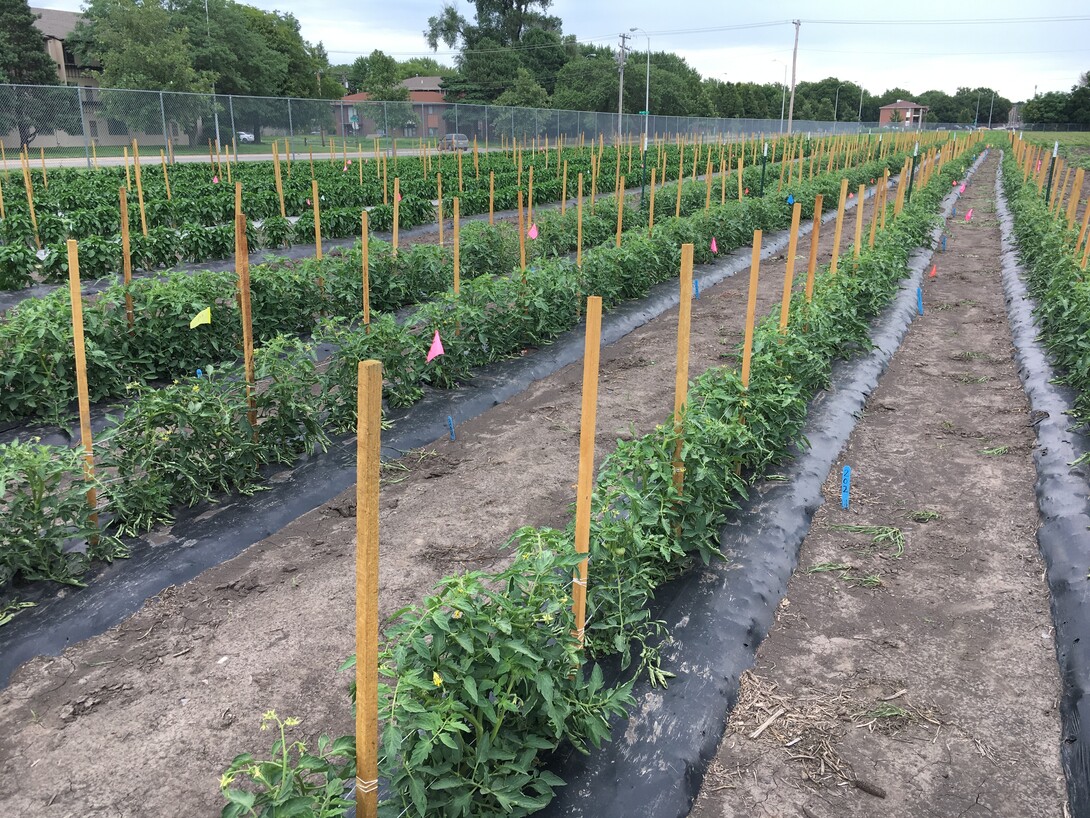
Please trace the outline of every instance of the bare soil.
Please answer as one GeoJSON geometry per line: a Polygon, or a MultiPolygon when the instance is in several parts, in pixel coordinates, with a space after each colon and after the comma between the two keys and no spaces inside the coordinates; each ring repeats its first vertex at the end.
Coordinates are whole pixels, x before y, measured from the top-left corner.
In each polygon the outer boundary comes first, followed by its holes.
{"type": "MultiPolygon", "coordinates": [[[[87,816],[214,815],[221,809],[218,776],[237,752],[267,752],[273,740],[258,728],[263,711],[304,719],[296,735],[310,742],[320,733],[339,735],[353,731],[346,676],[335,669],[354,650],[354,490],[349,490],[233,559],[151,599],[135,615],[108,632],[70,647],[59,657],[41,657],[25,664],[0,694],[0,720],[6,731],[0,746],[0,799],[10,816],[87,816]]],[[[458,427],[456,441],[443,440],[387,466],[381,497],[380,609],[383,616],[421,599],[440,578],[455,571],[496,568],[507,559],[506,540],[520,525],[563,525],[569,517],[577,474],[581,363],[541,380],[517,397],[458,427]]],[[[649,431],[672,411],[677,317],[675,308],[602,351],[597,450],[599,461],[620,438],[649,431]]],[[[705,290],[693,304],[690,374],[731,361],[742,336],[748,274],[744,272],[705,290]]],[[[782,257],[762,261],[759,308],[763,314],[781,297],[785,263],[782,257]]],[[[810,238],[803,239],[795,280],[802,286],[810,238]]],[[[833,225],[821,228],[822,261],[831,254],[833,225]]],[[[854,220],[845,224],[842,253],[849,252],[854,220]]]]}
{"type": "Polygon", "coordinates": [[[995,150],[958,204],[958,216],[949,223],[947,253],[936,256],[937,277],[924,279],[925,315],[917,317],[825,485],[824,498],[771,632],[743,681],[739,700],[692,814],[698,818],[876,816],[1063,816],[1066,790],[1060,764],[1059,686],[1048,595],[1035,538],[1038,519],[1033,488],[1033,421],[1016,373],[1000,275],[1000,239],[994,199],[995,150]],[[840,507],[842,466],[852,467],[851,507],[840,507]]]}

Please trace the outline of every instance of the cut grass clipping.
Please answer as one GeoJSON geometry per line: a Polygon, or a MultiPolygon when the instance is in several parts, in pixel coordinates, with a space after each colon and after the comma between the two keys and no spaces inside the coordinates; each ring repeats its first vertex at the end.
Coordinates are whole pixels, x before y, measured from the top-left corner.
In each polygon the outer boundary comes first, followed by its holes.
{"type": "Polygon", "coordinates": [[[865,534],[872,536],[872,544],[877,547],[883,547],[887,546],[893,549],[892,555],[895,559],[902,557],[904,553],[905,541],[903,533],[899,528],[888,526],[876,526],[841,524],[829,526],[833,530],[865,534]]]}

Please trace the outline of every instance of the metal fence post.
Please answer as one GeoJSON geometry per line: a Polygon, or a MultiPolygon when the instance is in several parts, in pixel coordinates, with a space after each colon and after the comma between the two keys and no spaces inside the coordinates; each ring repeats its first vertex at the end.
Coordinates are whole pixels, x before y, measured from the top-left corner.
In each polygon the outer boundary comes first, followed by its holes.
{"type": "Polygon", "coordinates": [[[159,90],[159,95],[162,129],[163,129],[164,149],[168,150],[168,134],[165,113],[164,96],[163,91],[159,90]]]}
{"type": "Polygon", "coordinates": [[[387,103],[384,100],[383,105],[383,125],[384,123],[383,131],[384,135],[388,138],[390,138],[388,119],[387,103]]]}
{"type": "Polygon", "coordinates": [[[229,106],[231,125],[232,143],[234,143],[237,133],[234,116],[233,105],[233,95],[228,95],[229,106]]]}
{"type": "MultiPolygon", "coordinates": [[[[294,134],[292,118],[291,103],[291,98],[288,98],[287,102],[287,106],[289,130],[289,150],[291,150],[293,146],[293,140],[294,134]]],[[[294,153],[292,150],[292,156],[294,159],[294,153]]]]}
{"type": "Polygon", "coordinates": [[[459,124],[459,106],[456,102],[454,106],[455,120],[455,133],[460,133],[459,124]]]}
{"type": "Polygon", "coordinates": [[[89,130],[84,108],[82,102],[82,93],[80,87],[76,85],[75,89],[79,108],[84,145],[86,162],[88,169],[91,169],[92,165],[89,146],[89,130]]]}

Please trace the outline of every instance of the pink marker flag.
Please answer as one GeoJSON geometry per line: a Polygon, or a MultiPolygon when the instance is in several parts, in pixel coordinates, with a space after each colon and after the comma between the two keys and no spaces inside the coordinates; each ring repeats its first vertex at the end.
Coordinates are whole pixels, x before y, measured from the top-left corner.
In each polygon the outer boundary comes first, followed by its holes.
{"type": "Polygon", "coordinates": [[[854,198],[854,193],[850,192],[849,193],[848,198],[854,198]]]}
{"type": "Polygon", "coordinates": [[[953,181],[952,182],[952,187],[956,187],[958,186],[958,182],[959,181],[955,180],[953,181]]]}
{"type": "Polygon", "coordinates": [[[441,355],[444,355],[445,353],[438,330],[436,330],[431,346],[426,358],[426,363],[441,355]]]}
{"type": "Polygon", "coordinates": [[[535,223],[530,226],[527,232],[527,236],[531,239],[535,239],[538,237],[539,233],[536,223],[535,223]]]}
{"type": "Polygon", "coordinates": [[[400,193],[398,195],[398,201],[400,202],[402,199],[402,197],[400,193]]]}
{"type": "Polygon", "coordinates": [[[966,190],[966,186],[963,182],[959,187],[959,192],[960,194],[964,194],[966,190]]]}
{"type": "Polygon", "coordinates": [[[965,220],[966,222],[970,222],[972,217],[973,211],[972,207],[966,212],[965,216],[965,220]]]}
{"type": "Polygon", "coordinates": [[[306,205],[308,206],[312,206],[312,203],[310,198],[307,198],[306,201],[306,205]]]}
{"type": "Polygon", "coordinates": [[[934,264],[930,272],[929,277],[933,278],[937,276],[937,264],[934,264]]]}
{"type": "Polygon", "coordinates": [[[710,249],[713,254],[717,254],[718,252],[716,238],[713,236],[710,243],[710,249]]]}
{"type": "Polygon", "coordinates": [[[218,175],[214,175],[213,180],[213,184],[217,184],[219,183],[219,179],[218,175]]]}

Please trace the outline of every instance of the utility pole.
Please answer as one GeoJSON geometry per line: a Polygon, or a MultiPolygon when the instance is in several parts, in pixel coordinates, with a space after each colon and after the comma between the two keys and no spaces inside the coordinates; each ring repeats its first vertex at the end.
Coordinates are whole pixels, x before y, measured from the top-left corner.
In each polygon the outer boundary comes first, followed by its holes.
{"type": "Polygon", "coordinates": [[[631,36],[626,33],[620,33],[620,43],[618,55],[619,77],[618,111],[617,128],[617,144],[619,145],[622,137],[623,129],[623,98],[624,70],[627,48],[627,40],[631,36]]]}
{"type": "Polygon", "coordinates": [[[989,108],[989,113],[988,126],[990,130],[992,126],[992,119],[994,106],[995,92],[993,90],[991,101],[989,108]]]}
{"type": "Polygon", "coordinates": [[[797,19],[792,22],[795,27],[795,35],[792,62],[790,103],[788,113],[787,133],[790,135],[792,131],[793,109],[795,98],[796,72],[797,62],[797,53],[801,21],[797,19]]]}

